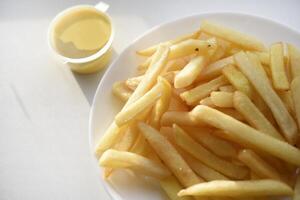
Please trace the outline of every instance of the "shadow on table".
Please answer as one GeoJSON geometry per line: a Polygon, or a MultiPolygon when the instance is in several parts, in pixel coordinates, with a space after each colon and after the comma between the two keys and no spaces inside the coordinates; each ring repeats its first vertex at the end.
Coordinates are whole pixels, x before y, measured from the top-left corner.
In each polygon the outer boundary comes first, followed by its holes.
{"type": "Polygon", "coordinates": [[[73,74],[82,91],[86,98],[89,104],[92,105],[93,99],[97,88],[99,84],[101,79],[105,72],[108,68],[114,59],[116,59],[118,55],[117,54],[115,50],[113,48],[112,52],[113,51],[112,59],[111,61],[105,69],[93,74],[82,74],[74,73],[73,71],[73,74]]]}

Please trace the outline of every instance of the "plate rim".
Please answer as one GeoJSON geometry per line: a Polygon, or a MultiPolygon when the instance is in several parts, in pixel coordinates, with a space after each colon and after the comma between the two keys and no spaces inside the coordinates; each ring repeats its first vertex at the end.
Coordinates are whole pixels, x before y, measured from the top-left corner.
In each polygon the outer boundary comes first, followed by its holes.
{"type": "MultiPolygon", "coordinates": [[[[275,25],[280,26],[300,36],[300,31],[299,31],[292,27],[272,19],[268,17],[254,14],[250,14],[245,12],[219,11],[214,11],[212,12],[206,12],[194,13],[189,15],[185,15],[169,20],[167,20],[152,27],[148,29],[131,41],[109,65],[106,69],[98,85],[94,95],[89,114],[88,131],[88,138],[90,151],[90,155],[93,155],[93,160],[97,160],[95,158],[93,140],[93,133],[92,129],[93,125],[93,121],[92,119],[95,111],[95,107],[96,101],[98,94],[108,75],[120,58],[121,55],[129,49],[139,40],[150,33],[161,27],[172,23],[176,23],[177,21],[198,16],[209,15],[234,15],[238,17],[242,16],[243,17],[248,17],[266,21],[275,25]]],[[[101,179],[100,181],[105,191],[112,200],[116,200],[109,190],[111,189],[109,185],[105,180],[101,179]]]]}

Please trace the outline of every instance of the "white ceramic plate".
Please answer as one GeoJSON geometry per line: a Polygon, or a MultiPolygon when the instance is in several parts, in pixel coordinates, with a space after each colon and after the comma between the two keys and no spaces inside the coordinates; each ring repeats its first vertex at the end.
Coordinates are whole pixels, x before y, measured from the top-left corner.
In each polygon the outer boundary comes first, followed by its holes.
{"type": "MultiPolygon", "coordinates": [[[[111,89],[114,82],[118,80],[123,80],[135,74],[136,66],[140,61],[137,55],[135,54],[136,50],[142,49],[156,43],[170,39],[180,35],[192,32],[199,28],[202,19],[208,19],[213,20],[221,24],[226,25],[242,32],[248,33],[260,39],[269,45],[274,42],[281,41],[290,42],[300,47],[300,34],[293,30],[285,26],[264,18],[244,14],[228,13],[207,13],[190,16],[157,26],[148,31],[129,45],[111,65],[107,70],[100,83],[96,92],[91,110],[89,127],[90,145],[93,152],[96,142],[102,135],[113,119],[116,113],[120,110],[121,106],[120,102],[112,96],[111,89]]],[[[114,200],[156,200],[165,199],[164,195],[153,180],[140,178],[130,173],[118,171],[111,176],[111,182],[102,181],[105,188],[114,200]]]]}

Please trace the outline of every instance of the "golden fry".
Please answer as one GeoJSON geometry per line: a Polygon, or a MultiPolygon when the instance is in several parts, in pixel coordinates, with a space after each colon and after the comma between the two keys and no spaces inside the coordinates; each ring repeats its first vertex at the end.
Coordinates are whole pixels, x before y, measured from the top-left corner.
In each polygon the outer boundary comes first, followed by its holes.
{"type": "Polygon", "coordinates": [[[209,95],[208,97],[206,97],[199,101],[201,102],[198,102],[202,105],[204,105],[212,107],[216,107],[214,103],[212,101],[209,95]]]}
{"type": "MultiPolygon", "coordinates": [[[[199,31],[189,34],[181,36],[178,37],[178,38],[171,40],[165,42],[165,43],[173,45],[174,44],[176,44],[183,41],[190,39],[194,39],[198,37],[199,33],[199,31]]],[[[148,48],[143,50],[137,51],[137,54],[144,56],[150,56],[156,52],[160,44],[156,44],[158,45],[154,45],[148,48]]]]}
{"type": "Polygon", "coordinates": [[[188,187],[195,184],[199,183],[203,181],[195,174],[180,155],[169,141],[156,130],[152,128],[144,123],[139,123],[138,126],[140,130],[153,148],[157,154],[161,159],[173,173],[177,178],[183,186],[188,187]]]}
{"type": "Polygon", "coordinates": [[[193,127],[183,126],[184,130],[192,136],[196,141],[200,143],[212,152],[217,155],[221,157],[228,158],[235,158],[237,155],[237,151],[235,147],[229,142],[218,137],[212,134],[212,129],[207,128],[203,127],[193,127]]]}
{"type": "Polygon", "coordinates": [[[197,142],[185,132],[185,131],[175,124],[173,126],[173,132],[175,135],[175,140],[178,145],[183,149],[205,164],[227,176],[237,179],[241,179],[246,177],[249,171],[245,168],[234,164],[226,160],[224,160],[218,157],[212,153],[210,152],[197,142]]]}
{"type": "Polygon", "coordinates": [[[222,71],[224,76],[225,76],[232,85],[238,90],[244,93],[250,97],[251,99],[254,91],[250,83],[246,77],[238,70],[237,70],[235,66],[231,65],[228,65],[224,67],[222,71]]]}
{"type": "MultiPolygon", "coordinates": [[[[152,61],[155,63],[151,63],[145,75],[145,76],[137,88],[130,97],[123,108],[124,109],[125,109],[131,104],[144,95],[155,83],[160,73],[164,68],[167,61],[168,56],[169,52],[169,47],[164,45],[161,45],[156,52],[153,57],[152,61]]],[[[120,134],[120,128],[113,121],[98,142],[95,149],[95,153],[96,155],[100,155],[106,150],[112,147],[112,146],[116,141],[118,137],[120,134]]]]}
{"type": "Polygon", "coordinates": [[[289,56],[290,66],[291,70],[292,78],[296,78],[296,77],[300,76],[300,50],[296,48],[296,47],[291,44],[287,44],[289,56]]]}
{"type": "Polygon", "coordinates": [[[197,80],[198,81],[206,80],[210,80],[219,76],[222,74],[222,70],[226,65],[230,64],[234,64],[234,60],[232,56],[230,56],[217,61],[210,64],[206,67],[203,70],[198,77],[197,80]]]}
{"type": "Polygon", "coordinates": [[[260,95],[264,100],[270,108],[273,114],[285,137],[291,144],[295,144],[298,138],[297,129],[296,124],[283,103],[272,87],[261,65],[257,61],[256,55],[248,53],[248,55],[243,52],[234,55],[235,60],[240,70],[244,73],[260,95]]]}
{"type": "Polygon", "coordinates": [[[163,179],[171,175],[169,171],[161,164],[153,161],[147,158],[134,153],[123,151],[119,151],[110,149],[104,152],[99,161],[99,165],[104,167],[117,168],[122,168],[131,169],[140,173],[154,177],[159,179],[163,179]]]}
{"type": "Polygon", "coordinates": [[[245,164],[247,166],[257,175],[262,178],[268,178],[277,180],[281,180],[280,175],[274,167],[269,164],[260,157],[256,153],[249,149],[244,149],[240,151],[238,155],[239,160],[245,164]]]}
{"type": "Polygon", "coordinates": [[[186,87],[190,85],[194,82],[197,77],[201,72],[206,65],[208,61],[208,59],[203,56],[199,56],[194,58],[175,76],[174,87],[177,88],[182,88],[186,87]]]}
{"type": "MultiPolygon", "coordinates": [[[[291,88],[292,96],[294,104],[295,112],[297,120],[298,125],[300,128],[300,103],[299,105],[300,101],[300,76],[299,76],[295,78],[294,79],[291,84],[291,88]]],[[[299,138],[299,134],[297,134],[298,136],[299,138]]]]}
{"type": "Polygon", "coordinates": [[[202,99],[207,96],[213,91],[217,90],[220,86],[225,85],[227,84],[227,80],[222,76],[219,76],[219,77],[208,82],[203,84],[201,84],[194,88],[185,92],[181,93],[181,98],[189,105],[193,105],[198,102],[202,99]]]}
{"type": "Polygon", "coordinates": [[[287,143],[274,138],[254,129],[251,127],[221,112],[209,107],[201,105],[196,106],[191,113],[195,118],[210,125],[223,130],[222,134],[226,135],[226,137],[234,141],[239,143],[244,146],[249,147],[268,153],[285,161],[296,165],[300,167],[300,150],[293,146],[287,143]]]}
{"type": "Polygon", "coordinates": [[[123,81],[117,81],[119,82],[115,82],[113,85],[112,91],[114,95],[120,99],[125,102],[129,99],[132,94],[132,91],[127,87],[126,86],[123,81]]]}
{"type": "Polygon", "coordinates": [[[286,72],[284,60],[283,48],[283,44],[281,43],[277,43],[272,45],[271,44],[270,53],[270,66],[272,77],[273,85],[275,89],[280,90],[285,90],[289,89],[289,83],[288,78],[286,72]]]}
{"type": "Polygon", "coordinates": [[[215,92],[211,92],[210,99],[211,97],[211,100],[215,106],[220,107],[230,108],[233,107],[233,94],[232,92],[228,92],[214,91],[215,92]]]}
{"type": "Polygon", "coordinates": [[[204,53],[209,51],[210,49],[214,49],[216,45],[216,41],[215,39],[211,39],[206,41],[193,39],[189,39],[182,42],[175,44],[170,47],[170,53],[168,59],[173,59],[177,58],[182,57],[196,53],[204,53]]]}
{"type": "Polygon", "coordinates": [[[225,92],[234,92],[237,90],[231,85],[224,85],[226,86],[221,86],[219,89],[220,91],[225,92]]]}
{"type": "Polygon", "coordinates": [[[239,32],[229,28],[220,25],[206,20],[203,20],[201,24],[201,31],[214,35],[223,39],[231,42],[246,49],[260,51],[265,51],[266,49],[263,43],[259,41],[255,38],[239,32]]]}
{"type": "Polygon", "coordinates": [[[285,140],[283,138],[277,130],[265,117],[259,110],[252,102],[249,98],[248,96],[241,92],[238,91],[234,93],[233,102],[234,106],[245,118],[249,124],[250,124],[257,129],[266,134],[278,139],[283,140],[285,140]]]}
{"type": "Polygon", "coordinates": [[[285,195],[290,196],[293,194],[293,190],[289,186],[282,182],[273,180],[267,180],[258,180],[240,181],[218,180],[205,183],[201,183],[190,187],[179,192],[178,195],[181,196],[189,195],[200,196],[215,196],[220,197],[218,196],[238,197],[238,198],[242,197],[246,197],[275,196],[281,196],[285,195]]]}
{"type": "Polygon", "coordinates": [[[115,118],[115,122],[119,127],[124,125],[130,122],[135,119],[141,112],[150,107],[160,98],[163,92],[164,87],[162,83],[160,83],[160,82],[151,89],[143,96],[137,100],[117,114],[115,118]]]}
{"type": "Polygon", "coordinates": [[[172,126],[174,123],[179,125],[188,126],[194,126],[203,125],[203,122],[202,124],[198,122],[194,118],[189,112],[181,112],[173,111],[169,111],[164,113],[161,119],[161,126],[172,126]]]}
{"type": "Polygon", "coordinates": [[[132,90],[135,90],[144,77],[143,75],[139,76],[130,78],[125,81],[126,86],[132,90]]]}
{"type": "Polygon", "coordinates": [[[162,115],[168,110],[171,98],[172,93],[172,89],[171,86],[168,81],[161,77],[160,76],[158,82],[162,84],[163,92],[162,90],[162,95],[158,101],[156,103],[152,111],[152,114],[150,120],[150,124],[155,127],[158,128],[160,125],[160,120],[162,115]]]}

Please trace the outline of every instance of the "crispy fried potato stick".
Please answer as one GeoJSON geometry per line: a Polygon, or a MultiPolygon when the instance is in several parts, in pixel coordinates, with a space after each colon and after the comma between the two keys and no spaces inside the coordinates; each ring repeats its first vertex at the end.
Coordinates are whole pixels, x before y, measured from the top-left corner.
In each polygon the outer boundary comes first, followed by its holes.
{"type": "Polygon", "coordinates": [[[277,130],[266,118],[252,102],[248,96],[241,92],[237,91],[234,93],[233,102],[234,106],[245,118],[247,122],[257,129],[264,133],[273,137],[284,141],[284,139],[277,130]]]}
{"type": "Polygon", "coordinates": [[[201,84],[194,88],[190,90],[184,92],[180,95],[183,100],[189,105],[193,105],[198,102],[202,99],[209,95],[211,92],[217,90],[220,86],[225,85],[228,83],[224,76],[219,76],[219,77],[210,81],[206,83],[201,84]]]}
{"type": "Polygon", "coordinates": [[[206,67],[203,70],[200,74],[197,79],[197,81],[208,80],[210,80],[222,74],[222,70],[226,65],[230,64],[234,64],[234,60],[232,56],[230,56],[217,61],[210,64],[206,67]]]}
{"type": "Polygon", "coordinates": [[[237,90],[231,85],[224,85],[226,86],[222,86],[218,89],[221,91],[226,92],[234,92],[237,90]]]}
{"type": "MultiPolygon", "coordinates": [[[[166,43],[172,45],[176,44],[189,39],[196,39],[199,35],[200,32],[198,31],[195,32],[190,34],[179,36],[179,37],[172,40],[170,40],[163,43],[166,43]]],[[[150,56],[154,54],[157,50],[160,44],[155,44],[157,45],[154,45],[150,47],[143,50],[137,51],[137,54],[144,56],[150,56]]]]}
{"type": "Polygon", "coordinates": [[[237,31],[223,26],[206,20],[203,20],[201,24],[201,31],[214,35],[223,39],[231,42],[246,49],[260,51],[264,51],[267,49],[266,48],[263,43],[259,41],[255,38],[239,32],[237,31]]]}
{"type": "Polygon", "coordinates": [[[132,91],[127,87],[126,86],[123,81],[118,81],[114,83],[112,89],[113,94],[120,99],[125,102],[129,99],[132,94],[132,91]]]}
{"type": "Polygon", "coordinates": [[[224,67],[222,71],[224,76],[225,76],[232,85],[238,90],[244,93],[250,97],[251,99],[253,96],[253,88],[248,80],[244,75],[244,74],[239,71],[235,66],[231,65],[228,65],[224,67]]]}
{"type": "Polygon", "coordinates": [[[237,150],[236,149],[231,143],[212,134],[212,129],[204,127],[199,127],[183,126],[183,128],[189,135],[208,149],[215,154],[221,157],[228,158],[236,158],[237,154],[237,150]]]}
{"type": "Polygon", "coordinates": [[[180,153],[189,165],[199,176],[204,178],[206,181],[219,180],[229,180],[228,178],[212,168],[209,167],[204,164],[187,153],[180,151],[180,153]]]}
{"type": "Polygon", "coordinates": [[[141,76],[131,77],[133,78],[128,78],[125,82],[126,86],[132,90],[135,90],[144,77],[142,74],[141,76]]]}
{"type": "Polygon", "coordinates": [[[208,58],[204,56],[198,56],[194,58],[175,76],[174,87],[177,88],[183,88],[188,86],[192,84],[203,69],[207,64],[208,62],[208,58]]]}
{"type": "Polygon", "coordinates": [[[209,107],[201,105],[199,105],[193,109],[191,113],[195,118],[210,125],[223,130],[222,134],[228,138],[244,146],[268,153],[285,161],[296,165],[300,167],[300,150],[293,146],[287,143],[274,138],[263,133],[229,116],[224,114],[221,112],[209,107]]]}
{"type": "Polygon", "coordinates": [[[181,196],[189,195],[200,196],[218,196],[241,197],[245,197],[276,196],[280,196],[285,195],[290,196],[293,194],[293,190],[289,186],[282,182],[274,180],[270,180],[266,179],[267,180],[256,180],[240,181],[218,180],[205,183],[201,183],[190,187],[179,192],[178,195],[181,196]]]}
{"type": "Polygon", "coordinates": [[[169,59],[173,59],[177,58],[182,57],[196,53],[205,53],[212,49],[215,49],[216,45],[216,40],[214,39],[210,39],[205,41],[201,40],[191,39],[189,39],[182,42],[175,44],[170,47],[170,50],[169,59]]]}
{"type": "Polygon", "coordinates": [[[160,120],[162,115],[168,110],[171,99],[172,94],[172,90],[171,86],[168,81],[161,77],[159,77],[158,82],[161,83],[162,87],[162,95],[158,101],[156,103],[152,111],[152,114],[150,118],[150,123],[153,127],[158,128],[159,128],[160,124],[160,120]]]}
{"type": "Polygon", "coordinates": [[[212,107],[216,107],[214,103],[212,101],[209,95],[208,97],[204,97],[206,98],[201,99],[199,103],[202,105],[204,105],[212,107]]]}
{"type": "MultiPolygon", "coordinates": [[[[156,80],[160,73],[164,68],[168,58],[169,51],[169,47],[164,45],[161,45],[158,49],[154,55],[152,60],[153,64],[151,65],[150,66],[145,75],[143,79],[137,88],[130,97],[123,108],[124,109],[141,97],[156,83],[156,80]]],[[[117,126],[115,122],[112,122],[102,137],[98,142],[95,149],[95,154],[99,156],[100,155],[106,150],[112,147],[116,141],[118,137],[120,132],[120,128],[117,126]]]]}
{"type": "Polygon", "coordinates": [[[149,126],[144,123],[139,123],[138,126],[140,130],[147,139],[152,147],[160,158],[174,174],[183,186],[188,187],[195,184],[199,183],[203,181],[196,175],[184,160],[171,143],[163,136],[156,130],[149,126]]]}
{"type": "Polygon", "coordinates": [[[300,50],[296,48],[296,47],[291,44],[287,44],[289,56],[291,70],[292,76],[292,78],[296,78],[296,77],[300,76],[300,50]]]}
{"type": "Polygon", "coordinates": [[[220,107],[229,108],[233,107],[233,93],[231,92],[225,92],[217,91],[213,91],[210,96],[211,100],[215,106],[220,107]]]}
{"type": "Polygon", "coordinates": [[[238,159],[251,169],[255,174],[262,178],[268,178],[277,180],[281,180],[280,175],[275,168],[262,159],[260,156],[251,150],[249,149],[244,149],[240,151],[238,155],[238,159]]]}
{"type": "Polygon", "coordinates": [[[141,112],[150,107],[160,98],[163,92],[164,88],[163,84],[159,82],[158,84],[157,84],[152,88],[143,96],[136,101],[131,104],[124,109],[115,116],[115,123],[120,127],[130,122],[135,119],[141,112]]]}
{"type": "Polygon", "coordinates": [[[99,161],[99,165],[103,167],[108,167],[116,169],[117,168],[122,168],[131,169],[137,172],[154,177],[159,179],[163,179],[171,175],[171,173],[161,164],[157,162],[151,160],[147,158],[134,153],[123,151],[119,151],[111,149],[110,149],[106,151],[105,151],[101,157],[99,161]]]}
{"type": "Polygon", "coordinates": [[[294,193],[293,200],[299,200],[300,198],[300,176],[298,172],[296,183],[294,189],[294,193]]]}
{"type": "Polygon", "coordinates": [[[246,54],[243,52],[234,55],[235,60],[240,70],[244,73],[260,95],[264,100],[270,108],[273,114],[285,137],[291,144],[295,144],[298,139],[297,128],[296,124],[283,103],[272,87],[261,65],[258,64],[256,55],[250,53],[246,54]]]}
{"type": "Polygon", "coordinates": [[[285,90],[289,89],[289,83],[288,78],[286,72],[284,60],[283,45],[282,43],[277,43],[272,45],[271,44],[270,53],[270,66],[273,84],[274,88],[278,90],[285,90]]]}
{"type": "Polygon", "coordinates": [[[164,113],[161,119],[161,126],[171,126],[175,123],[179,125],[188,126],[200,126],[204,124],[202,123],[197,122],[189,112],[181,112],[173,111],[169,111],[164,113]]]}
{"type": "Polygon", "coordinates": [[[175,138],[176,143],[183,149],[205,164],[227,176],[237,179],[242,179],[246,177],[248,173],[248,170],[244,167],[236,165],[226,160],[222,159],[210,152],[201,145],[198,143],[183,130],[178,125],[174,124],[173,127],[175,138]]]}
{"type": "Polygon", "coordinates": [[[295,78],[294,79],[291,84],[291,88],[292,96],[294,104],[296,116],[299,128],[300,126],[300,76],[299,76],[295,78]]]}

